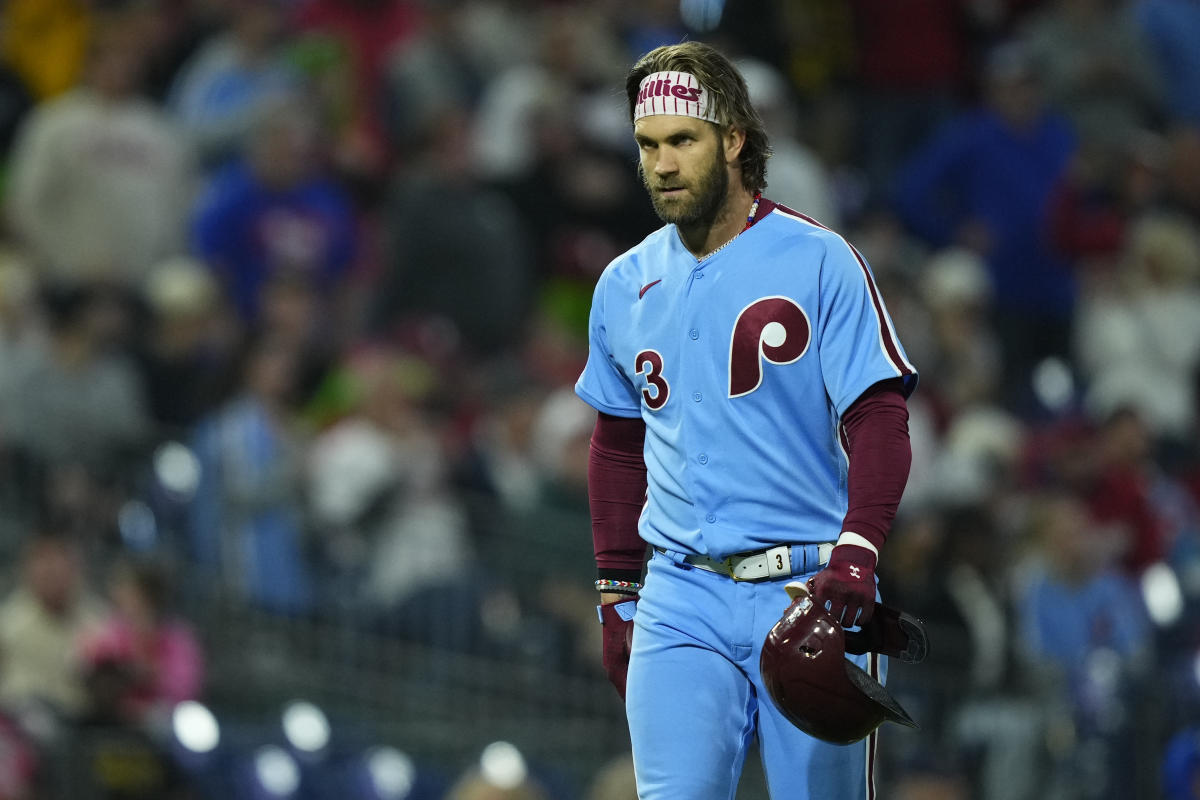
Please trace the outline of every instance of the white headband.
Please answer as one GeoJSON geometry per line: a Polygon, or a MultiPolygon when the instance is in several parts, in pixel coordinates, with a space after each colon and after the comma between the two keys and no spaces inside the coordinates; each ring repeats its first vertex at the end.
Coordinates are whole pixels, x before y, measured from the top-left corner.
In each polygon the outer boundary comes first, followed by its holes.
{"type": "Polygon", "coordinates": [[[635,122],[643,117],[654,115],[679,115],[693,117],[715,123],[719,122],[709,101],[709,93],[695,76],[685,72],[666,71],[649,74],[640,84],[633,116],[635,122]]]}

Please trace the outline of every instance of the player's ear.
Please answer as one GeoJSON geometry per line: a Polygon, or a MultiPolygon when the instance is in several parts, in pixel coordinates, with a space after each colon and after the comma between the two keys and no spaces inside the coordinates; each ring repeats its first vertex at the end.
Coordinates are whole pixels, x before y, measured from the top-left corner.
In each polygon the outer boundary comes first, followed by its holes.
{"type": "Polygon", "coordinates": [[[725,157],[727,163],[733,163],[737,161],[746,141],[746,132],[733,126],[729,126],[724,131],[722,135],[722,144],[724,149],[725,157]]]}

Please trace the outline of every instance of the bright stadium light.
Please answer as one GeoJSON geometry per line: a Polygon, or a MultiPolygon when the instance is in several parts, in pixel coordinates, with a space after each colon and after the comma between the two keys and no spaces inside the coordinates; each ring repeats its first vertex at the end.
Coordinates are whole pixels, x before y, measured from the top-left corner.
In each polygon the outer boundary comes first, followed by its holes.
{"type": "Polygon", "coordinates": [[[506,790],[515,788],[524,782],[528,774],[525,759],[517,748],[509,742],[497,741],[484,748],[480,760],[480,771],[484,780],[498,788],[506,790]]]}
{"type": "Polygon", "coordinates": [[[147,504],[139,500],[128,500],[119,508],[117,516],[117,527],[122,540],[131,550],[142,552],[152,549],[157,542],[158,536],[158,528],[154,513],[147,504]]]}
{"type": "Polygon", "coordinates": [[[409,756],[390,746],[380,746],[372,749],[365,755],[365,763],[375,792],[380,800],[403,800],[409,796],[415,784],[416,768],[409,756]]]}
{"type": "Polygon", "coordinates": [[[1054,357],[1049,357],[1038,363],[1032,374],[1032,381],[1034,393],[1043,406],[1053,412],[1063,411],[1069,404],[1075,392],[1075,383],[1069,366],[1064,360],[1054,357]]]}
{"type": "Polygon", "coordinates": [[[189,498],[194,494],[200,482],[201,470],[200,462],[190,448],[178,442],[169,441],[157,448],[153,458],[154,472],[159,483],[170,492],[184,499],[189,498]]]}
{"type": "Polygon", "coordinates": [[[291,703],[284,709],[282,721],[284,733],[288,741],[295,749],[305,753],[317,753],[326,747],[330,738],[330,726],[327,718],[323,711],[311,702],[303,701],[296,701],[291,703]]]}
{"type": "Polygon", "coordinates": [[[285,750],[275,745],[268,745],[259,749],[256,753],[254,761],[255,774],[259,784],[273,798],[292,798],[300,787],[300,770],[294,758],[285,750]]]}
{"type": "Polygon", "coordinates": [[[1165,628],[1176,622],[1184,611],[1184,599],[1177,576],[1171,567],[1165,563],[1159,562],[1147,568],[1143,573],[1141,579],[1141,588],[1144,600],[1149,616],[1158,625],[1165,628]]]}
{"type": "Polygon", "coordinates": [[[172,713],[172,727],[176,738],[185,749],[196,754],[207,754],[216,749],[220,741],[220,732],[218,722],[210,710],[201,703],[193,701],[185,701],[176,705],[172,713]]]}

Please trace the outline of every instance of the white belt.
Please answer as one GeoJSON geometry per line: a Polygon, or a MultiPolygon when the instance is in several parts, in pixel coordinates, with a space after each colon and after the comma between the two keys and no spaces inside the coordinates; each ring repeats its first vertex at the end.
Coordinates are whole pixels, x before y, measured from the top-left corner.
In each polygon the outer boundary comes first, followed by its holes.
{"type": "Polygon", "coordinates": [[[736,581],[756,581],[787,577],[812,572],[826,565],[836,542],[825,542],[802,545],[781,545],[757,552],[737,554],[721,560],[700,554],[675,554],[662,548],[655,548],[668,556],[678,556],[678,560],[695,567],[731,577],[736,581]]]}

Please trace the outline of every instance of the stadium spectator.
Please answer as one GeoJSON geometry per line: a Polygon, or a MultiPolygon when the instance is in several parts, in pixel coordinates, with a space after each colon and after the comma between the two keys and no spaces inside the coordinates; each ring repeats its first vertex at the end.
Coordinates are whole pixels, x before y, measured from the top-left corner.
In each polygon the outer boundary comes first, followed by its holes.
{"type": "Polygon", "coordinates": [[[473,126],[472,157],[475,170],[487,181],[515,180],[530,170],[539,151],[538,118],[548,110],[562,110],[597,144],[626,153],[625,122],[619,105],[605,89],[620,79],[624,58],[609,18],[588,4],[575,2],[547,8],[537,19],[532,43],[534,58],[491,76],[481,90],[473,126]]]}
{"type": "Polygon", "coordinates": [[[989,323],[992,287],[986,267],[977,253],[961,248],[948,248],[932,256],[926,263],[920,278],[921,297],[930,315],[933,348],[922,361],[924,373],[930,376],[933,400],[938,406],[939,417],[944,420],[972,407],[994,403],[999,394],[1001,374],[1001,345],[989,323]]]}
{"type": "Polygon", "coordinates": [[[1197,428],[1196,377],[1200,368],[1200,226],[1180,215],[1155,214],[1144,216],[1133,223],[1116,272],[1109,280],[1099,281],[1080,305],[1076,320],[1075,346],[1076,362],[1088,383],[1087,402],[1093,414],[1102,419],[1125,405],[1137,409],[1155,441],[1187,442],[1197,428]]]}
{"type": "Polygon", "coordinates": [[[318,121],[298,97],[258,106],[245,156],[225,166],[214,177],[199,204],[192,221],[193,252],[209,264],[246,325],[259,324],[267,289],[276,282],[308,286],[314,298],[323,298],[321,316],[337,307],[337,297],[357,253],[356,222],[347,192],[323,169],[325,141],[318,121]]]}
{"type": "Polygon", "coordinates": [[[1048,211],[1049,236],[1055,249],[1074,263],[1085,297],[1092,281],[1107,281],[1126,242],[1129,227],[1143,214],[1153,212],[1164,204],[1166,193],[1167,142],[1164,137],[1149,130],[1137,130],[1118,143],[1104,144],[1083,140],[1070,165],[1052,191],[1048,211]]]}
{"type": "Polygon", "coordinates": [[[1047,197],[1076,147],[1067,120],[1042,103],[1038,66],[1024,46],[1010,42],[991,51],[986,66],[986,105],[959,113],[913,155],[900,172],[894,201],[905,224],[937,248],[957,244],[979,252],[988,266],[994,291],[995,325],[1005,349],[1004,384],[1014,402],[1023,401],[1032,366],[1046,356],[1067,354],[1076,286],[1068,264],[1048,248],[1044,236],[1047,197]]]}
{"type": "Polygon", "coordinates": [[[467,133],[470,123],[462,108],[442,115],[423,132],[422,143],[406,167],[401,167],[393,179],[384,208],[389,223],[384,246],[385,270],[376,287],[371,308],[371,333],[385,339],[395,337],[407,322],[437,318],[450,322],[443,347],[475,357],[494,355],[512,347],[522,335],[534,287],[530,233],[511,201],[500,192],[485,186],[471,170],[467,133]]]}
{"type": "Polygon", "coordinates": [[[314,600],[301,498],[304,445],[295,416],[297,353],[271,340],[256,342],[245,357],[245,367],[237,393],[227,403],[199,423],[191,441],[200,467],[200,480],[190,506],[191,555],[202,572],[226,586],[236,596],[253,605],[280,613],[301,614],[310,611],[314,600]]]}
{"type": "Polygon", "coordinates": [[[18,448],[49,474],[81,470],[87,482],[107,486],[118,482],[122,472],[149,442],[152,431],[145,404],[141,379],[130,360],[110,348],[114,325],[121,325],[123,310],[120,298],[104,288],[52,287],[41,294],[49,336],[14,367],[7,381],[8,393],[0,399],[0,425],[10,446],[18,448]]]}
{"type": "Polygon", "coordinates": [[[299,79],[285,59],[281,39],[287,30],[287,4],[279,0],[240,0],[229,5],[230,16],[225,27],[199,46],[180,68],[167,100],[167,107],[186,134],[204,170],[211,170],[241,152],[255,123],[261,117],[263,106],[295,92],[299,79]]]}
{"type": "Polygon", "coordinates": [[[19,584],[0,605],[0,701],[19,717],[32,706],[41,707],[68,718],[84,711],[85,691],[78,647],[83,634],[102,619],[103,607],[87,590],[80,551],[76,543],[51,528],[34,533],[26,543],[21,560],[19,584]]]}
{"type": "Polygon", "coordinates": [[[1022,648],[1019,652],[1036,693],[1040,693],[1044,724],[1050,729],[1063,725],[1071,726],[1079,743],[1073,748],[1052,747],[1048,791],[1057,791],[1086,782],[1092,796],[1108,798],[1127,797],[1133,792],[1136,758],[1129,757],[1133,733],[1130,724],[1129,704],[1135,702],[1133,692],[1152,655],[1152,634],[1147,613],[1135,584],[1115,569],[1111,550],[1098,545],[1093,519],[1079,497],[1052,492],[1035,500],[1030,523],[1033,549],[1030,562],[1018,570],[1015,606],[1019,611],[1022,648]]]}
{"type": "Polygon", "coordinates": [[[112,569],[109,588],[112,613],[82,637],[81,654],[85,672],[94,674],[110,669],[121,678],[121,691],[111,698],[105,698],[106,710],[124,722],[144,724],[165,718],[176,703],[200,698],[204,679],[204,656],[200,642],[188,624],[171,615],[170,576],[164,564],[126,558],[112,569]]]}
{"type": "Polygon", "coordinates": [[[1019,35],[1039,68],[1048,100],[1071,120],[1079,139],[1106,145],[1109,151],[1118,150],[1135,131],[1151,127],[1161,119],[1163,87],[1131,5],[1121,0],[1051,0],[1028,18],[1019,35]]]}
{"type": "Polygon", "coordinates": [[[1159,477],[1159,470],[1153,459],[1153,439],[1143,417],[1128,405],[1113,410],[1099,425],[1090,447],[1085,448],[1087,463],[1082,476],[1082,489],[1087,500],[1091,517],[1098,531],[1107,537],[1095,536],[1098,545],[1106,538],[1109,545],[1098,550],[1115,550],[1119,555],[1119,564],[1131,576],[1138,576],[1148,567],[1160,561],[1166,556],[1170,543],[1165,539],[1169,528],[1154,501],[1154,487],[1159,477]]]}
{"type": "Polygon", "coordinates": [[[309,452],[307,484],[312,516],[333,571],[330,602],[393,630],[446,645],[464,643],[464,625],[473,612],[469,582],[476,567],[463,507],[448,489],[448,461],[439,420],[426,409],[437,386],[432,367],[414,358],[382,351],[354,355],[344,365],[347,405],[340,419],[316,437],[309,452]],[[432,625],[430,609],[439,621],[432,625]]]}
{"type": "Polygon", "coordinates": [[[35,108],[23,124],[12,153],[6,201],[12,230],[26,246],[42,274],[60,280],[108,280],[127,288],[135,287],[156,263],[183,248],[186,210],[193,197],[190,152],[164,112],[138,93],[144,57],[139,17],[118,15],[96,22],[83,84],[35,108]]]}
{"type": "Polygon", "coordinates": [[[1089,513],[1085,502],[1067,493],[1051,493],[1036,499],[1030,519],[1031,559],[1017,570],[1017,605],[1026,650],[1019,655],[1030,659],[1030,668],[1080,688],[1087,682],[1085,672],[1090,658],[1104,648],[1126,657],[1146,656],[1151,643],[1148,619],[1134,583],[1115,569],[1113,548],[1101,545],[1094,529],[1096,521],[1089,513]]]}
{"type": "Polygon", "coordinates": [[[134,345],[140,372],[145,380],[149,412],[164,434],[182,434],[195,424],[219,402],[240,342],[238,329],[227,304],[222,303],[219,286],[205,264],[191,257],[176,256],[157,266],[141,291],[148,316],[143,334],[134,345]]]}

